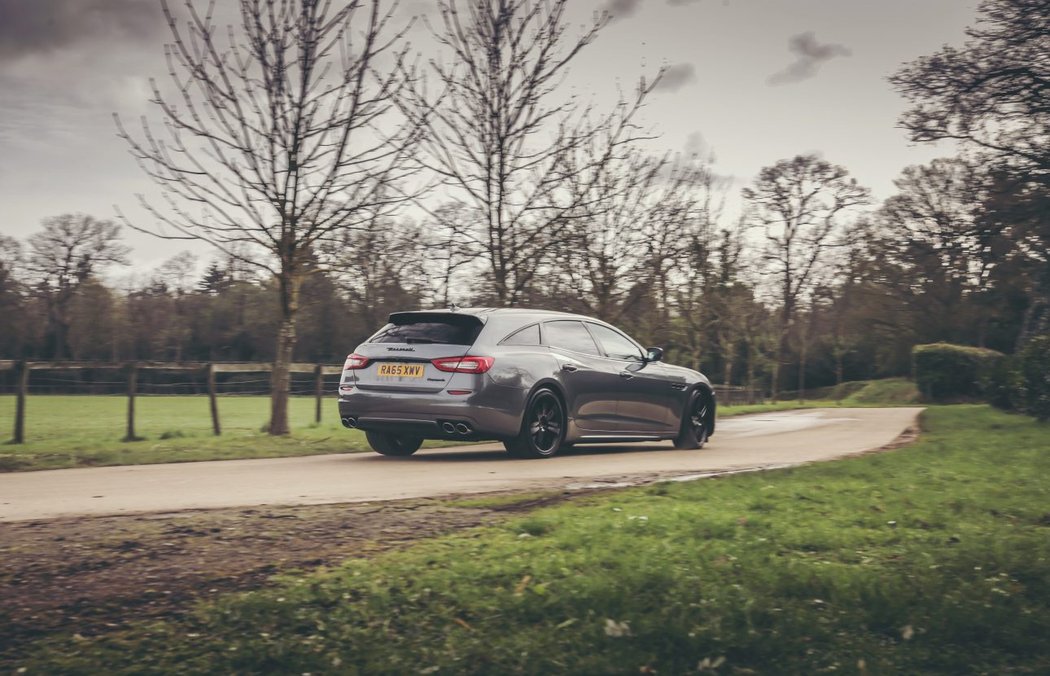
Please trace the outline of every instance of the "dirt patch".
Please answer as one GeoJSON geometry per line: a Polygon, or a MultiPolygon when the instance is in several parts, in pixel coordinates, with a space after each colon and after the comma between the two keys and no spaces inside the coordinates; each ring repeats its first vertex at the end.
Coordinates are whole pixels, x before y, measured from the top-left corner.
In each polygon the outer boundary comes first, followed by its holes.
{"type": "Polygon", "coordinates": [[[230,591],[253,589],[266,585],[274,574],[310,570],[408,545],[414,541],[494,522],[511,514],[577,496],[579,492],[547,495],[539,499],[533,494],[490,507],[457,506],[433,500],[290,507],[247,508],[126,516],[80,518],[0,524],[0,646],[0,665],[16,656],[28,643],[52,633],[76,633],[86,636],[115,631],[130,623],[176,616],[187,611],[197,600],[230,591]]]}

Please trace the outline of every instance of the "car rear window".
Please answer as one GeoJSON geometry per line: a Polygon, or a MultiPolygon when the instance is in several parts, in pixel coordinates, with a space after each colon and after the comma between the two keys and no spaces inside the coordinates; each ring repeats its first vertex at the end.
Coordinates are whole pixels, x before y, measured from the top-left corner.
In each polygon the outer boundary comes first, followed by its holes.
{"type": "Polygon", "coordinates": [[[370,343],[430,344],[472,345],[481,331],[482,324],[476,317],[461,315],[437,315],[420,313],[391,314],[391,322],[372,337],[370,343]]]}

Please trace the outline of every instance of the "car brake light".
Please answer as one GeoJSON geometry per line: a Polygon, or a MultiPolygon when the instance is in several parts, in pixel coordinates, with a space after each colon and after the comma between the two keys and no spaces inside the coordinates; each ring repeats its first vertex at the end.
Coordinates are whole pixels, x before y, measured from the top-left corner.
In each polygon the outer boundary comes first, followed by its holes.
{"type": "Polygon", "coordinates": [[[466,356],[461,357],[450,357],[434,359],[431,363],[440,371],[458,373],[474,373],[478,374],[487,372],[494,363],[494,357],[466,356]]]}
{"type": "Polygon", "coordinates": [[[348,355],[344,364],[343,370],[352,370],[365,368],[369,364],[370,360],[366,357],[355,353],[354,354],[348,355]]]}

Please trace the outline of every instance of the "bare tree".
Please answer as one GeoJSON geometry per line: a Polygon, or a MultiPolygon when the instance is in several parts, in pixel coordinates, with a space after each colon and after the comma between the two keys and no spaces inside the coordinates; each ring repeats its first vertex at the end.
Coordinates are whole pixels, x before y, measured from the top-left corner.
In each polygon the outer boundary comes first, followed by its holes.
{"type": "Polygon", "coordinates": [[[731,385],[737,348],[742,336],[739,328],[745,301],[752,298],[752,290],[740,280],[739,269],[743,246],[742,235],[743,227],[733,229],[725,228],[714,234],[718,214],[712,214],[706,227],[698,230],[688,239],[685,264],[680,272],[682,279],[676,295],[676,308],[685,329],[682,340],[688,347],[693,357],[694,368],[700,368],[702,349],[714,352],[722,359],[723,371],[722,384],[731,385]]]}
{"type": "Polygon", "coordinates": [[[1050,4],[1045,0],[983,0],[979,5],[977,23],[966,31],[969,39],[963,47],[944,46],[934,54],[921,57],[903,67],[889,80],[913,105],[901,116],[901,123],[917,142],[954,139],[1002,158],[1045,186],[1050,177],[1050,62],[1047,55],[1050,32],[1050,4]]]}
{"type": "Polygon", "coordinates": [[[754,222],[763,229],[764,238],[763,259],[777,279],[775,295],[780,306],[780,338],[773,382],[773,397],[779,392],[780,371],[787,358],[789,333],[792,328],[800,304],[806,301],[819,281],[818,275],[830,249],[841,243],[836,237],[841,217],[849,210],[869,202],[871,193],[855,181],[843,167],[831,164],[814,155],[805,155],[778,162],[761,170],[752,187],[744,189],[743,194],[749,205],[754,222]]]}
{"type": "Polygon", "coordinates": [[[412,103],[420,118],[427,116],[429,133],[420,159],[460,203],[478,216],[479,222],[457,235],[479,247],[487,259],[497,304],[512,305],[520,302],[556,248],[569,235],[577,219],[589,216],[587,186],[594,182],[618,149],[640,135],[633,118],[656,82],[641,81],[632,98],[622,100],[608,115],[597,115],[573,95],[563,95],[559,89],[570,63],[610,20],[607,12],[600,13],[576,35],[570,34],[565,15],[569,0],[441,0],[435,37],[448,55],[448,60],[434,59],[429,63],[441,90],[432,98],[423,91],[415,91],[412,103]]]}
{"type": "Polygon", "coordinates": [[[777,356],[780,345],[778,319],[762,304],[756,301],[753,295],[745,292],[738,296],[730,315],[738,331],[746,351],[746,366],[744,382],[748,393],[748,401],[753,403],[759,390],[760,377],[769,373],[771,384],[780,372],[777,363],[777,356]]]}
{"type": "Polygon", "coordinates": [[[989,192],[987,176],[975,163],[960,158],[936,159],[927,165],[907,167],[894,182],[899,192],[887,199],[878,213],[883,251],[909,273],[896,281],[900,297],[906,299],[906,288],[917,305],[921,306],[923,321],[936,325],[946,333],[935,339],[958,340],[955,330],[978,322],[987,323],[987,312],[980,319],[961,312],[963,304],[987,285],[995,265],[1006,263],[1007,241],[1003,234],[1003,223],[985,217],[985,199],[989,192]]]}
{"type": "Polygon", "coordinates": [[[706,166],[669,157],[651,156],[640,148],[632,148],[607,163],[593,182],[580,188],[585,194],[582,207],[588,213],[575,220],[557,254],[556,274],[566,277],[573,295],[585,311],[614,323],[629,308],[628,297],[632,288],[640,282],[651,286],[667,275],[672,264],[679,259],[696,227],[708,188],[709,173],[706,166]]]}
{"type": "MultiPolygon", "coordinates": [[[[672,318],[677,311],[686,325],[696,324],[702,309],[704,286],[710,282],[716,256],[713,251],[716,237],[715,228],[721,211],[719,183],[706,160],[677,158],[662,169],[662,185],[653,192],[646,210],[638,219],[643,242],[642,282],[650,288],[652,301],[642,312],[648,322],[650,340],[676,347],[677,343],[672,318]],[[692,286],[700,292],[701,304],[684,307],[675,303],[683,298],[674,292],[683,285],[692,286]]],[[[692,331],[687,331],[686,343],[690,352],[689,357],[698,365],[699,349],[692,331]]]]}
{"type": "Polygon", "coordinates": [[[191,289],[193,280],[197,277],[198,258],[189,251],[182,251],[163,262],[157,269],[151,280],[153,285],[163,285],[166,290],[181,296],[187,294],[191,289]]]}
{"type": "Polygon", "coordinates": [[[637,282],[645,244],[641,221],[647,210],[647,200],[659,180],[663,161],[635,150],[615,166],[610,165],[588,188],[593,194],[588,201],[603,205],[566,234],[565,247],[558,250],[558,269],[567,279],[569,286],[584,311],[607,321],[616,322],[627,307],[625,300],[633,284],[637,282]]]}
{"type": "Polygon", "coordinates": [[[43,220],[43,230],[31,236],[28,241],[29,249],[26,265],[27,270],[46,306],[54,344],[53,356],[58,360],[69,355],[70,305],[80,288],[100,270],[112,264],[127,264],[129,249],[120,243],[120,226],[110,221],[99,220],[85,214],[65,214],[43,220]]]}
{"type": "Polygon", "coordinates": [[[965,149],[978,151],[983,168],[993,167],[993,184],[986,204],[990,209],[989,220],[1000,220],[1015,246],[1007,257],[1020,260],[1028,304],[1016,347],[1050,323],[1050,239],[1050,63],[1050,4],[1045,0],[983,0],[979,3],[977,21],[965,31],[968,39],[962,46],[947,46],[902,66],[889,80],[912,105],[899,119],[914,141],[931,142],[948,139],[958,140],[965,149]]]}
{"type": "Polygon", "coordinates": [[[25,289],[21,278],[22,274],[23,256],[21,243],[16,239],[0,234],[0,316],[5,317],[5,329],[0,334],[0,354],[9,355],[18,355],[21,351],[27,323],[25,289]]]}
{"type": "Polygon", "coordinates": [[[843,238],[845,243],[841,254],[833,265],[833,283],[824,287],[828,318],[830,325],[829,349],[835,364],[836,386],[844,382],[844,359],[859,346],[862,337],[857,324],[866,324],[864,331],[869,333],[872,328],[869,323],[857,320],[854,315],[863,310],[865,303],[865,287],[871,283],[874,230],[872,222],[866,218],[850,225],[843,238]]]}
{"type": "Polygon", "coordinates": [[[162,359],[183,360],[183,347],[192,335],[191,324],[187,317],[187,299],[197,272],[198,262],[197,257],[187,251],[182,251],[162,263],[151,276],[147,288],[142,292],[152,296],[154,301],[150,306],[162,308],[158,324],[158,330],[149,332],[153,339],[160,347],[155,352],[162,359]]]}
{"type": "Polygon", "coordinates": [[[6,289],[14,281],[17,268],[22,262],[22,248],[18,240],[8,236],[0,234],[0,289],[6,289]]]}
{"type": "Polygon", "coordinates": [[[396,186],[410,174],[407,160],[417,139],[417,128],[405,122],[392,102],[411,77],[401,31],[392,29],[392,9],[382,10],[380,0],[239,0],[240,26],[221,29],[214,19],[214,0],[202,12],[194,0],[184,1],[185,25],[180,23],[166,0],[160,0],[173,41],[165,47],[174,94],[168,95],[154,82],[152,102],[162,118],[166,134],[162,139],[144,119],[141,133],[133,136],[117,118],[118,129],[143,169],[163,191],[163,206],[139,199],[158,222],[152,227],[132,226],[169,238],[205,240],[232,257],[243,258],[267,271],[277,283],[281,319],[272,374],[270,434],[288,434],[289,365],[295,344],[301,288],[316,244],[384,214],[404,199],[396,186]]]}
{"type": "MultiPolygon", "coordinates": [[[[122,328],[126,330],[125,317],[117,294],[97,279],[89,277],[80,287],[70,303],[67,316],[69,321],[68,342],[71,357],[76,360],[116,358],[116,342],[122,328]]],[[[142,320],[141,316],[136,316],[137,322],[142,320]]]]}
{"type": "Polygon", "coordinates": [[[332,278],[344,294],[364,326],[371,330],[385,322],[385,318],[391,311],[416,305],[428,278],[423,264],[427,256],[425,240],[419,226],[405,222],[399,223],[387,218],[377,218],[353,230],[344,232],[338,241],[325,244],[322,251],[332,278]],[[383,255],[382,252],[395,252],[397,255],[383,255]]]}
{"type": "Polygon", "coordinates": [[[478,221],[474,210],[461,203],[451,202],[438,207],[427,221],[425,229],[421,234],[427,250],[427,266],[429,273],[429,299],[446,308],[457,299],[461,290],[457,283],[467,271],[475,268],[483,251],[476,240],[462,235],[473,231],[478,221]]]}

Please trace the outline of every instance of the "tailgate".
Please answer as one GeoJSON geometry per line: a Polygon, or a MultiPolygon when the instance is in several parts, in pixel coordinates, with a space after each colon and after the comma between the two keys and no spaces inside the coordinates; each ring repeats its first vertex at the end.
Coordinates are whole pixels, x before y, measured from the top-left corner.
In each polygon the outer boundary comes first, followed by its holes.
{"type": "Polygon", "coordinates": [[[365,367],[351,372],[356,378],[356,386],[362,390],[400,392],[434,393],[443,391],[454,374],[437,369],[430,361],[438,358],[465,356],[483,327],[482,321],[475,316],[449,312],[405,312],[392,314],[389,323],[356,350],[358,354],[370,360],[365,367]]]}

